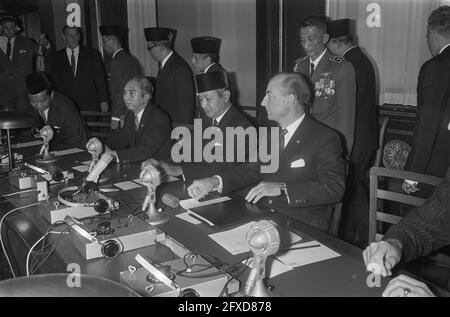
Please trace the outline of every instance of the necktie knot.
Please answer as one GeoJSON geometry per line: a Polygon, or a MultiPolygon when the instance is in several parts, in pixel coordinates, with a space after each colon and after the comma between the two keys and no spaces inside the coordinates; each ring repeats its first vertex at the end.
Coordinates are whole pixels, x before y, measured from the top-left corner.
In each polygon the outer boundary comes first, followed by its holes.
{"type": "Polygon", "coordinates": [[[216,119],[214,119],[212,123],[213,128],[214,127],[217,127],[218,125],[218,123],[216,119]]]}
{"type": "Polygon", "coordinates": [[[279,140],[279,146],[280,152],[284,150],[285,146],[285,136],[288,132],[288,130],[287,129],[283,129],[280,131],[279,140]]]}

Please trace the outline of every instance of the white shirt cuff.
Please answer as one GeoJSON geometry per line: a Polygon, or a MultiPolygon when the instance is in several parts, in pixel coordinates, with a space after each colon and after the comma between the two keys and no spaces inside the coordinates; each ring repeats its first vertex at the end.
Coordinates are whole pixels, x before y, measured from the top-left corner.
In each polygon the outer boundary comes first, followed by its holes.
{"type": "Polygon", "coordinates": [[[116,117],[111,117],[111,120],[116,121],[121,121],[121,119],[116,117]]]}

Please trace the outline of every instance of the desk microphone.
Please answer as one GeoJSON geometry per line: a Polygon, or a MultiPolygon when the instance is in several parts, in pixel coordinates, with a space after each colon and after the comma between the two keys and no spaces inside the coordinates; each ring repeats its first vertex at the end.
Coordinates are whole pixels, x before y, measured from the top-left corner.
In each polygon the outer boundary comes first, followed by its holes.
{"type": "Polygon", "coordinates": [[[163,204],[171,208],[177,208],[180,204],[180,199],[174,195],[169,193],[165,193],[162,197],[161,200],[163,204]]]}

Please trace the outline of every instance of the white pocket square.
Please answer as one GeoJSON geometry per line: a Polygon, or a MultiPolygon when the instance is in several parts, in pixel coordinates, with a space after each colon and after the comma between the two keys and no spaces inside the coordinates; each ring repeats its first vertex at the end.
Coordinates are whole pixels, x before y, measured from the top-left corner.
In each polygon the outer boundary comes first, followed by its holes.
{"type": "Polygon", "coordinates": [[[297,160],[292,162],[290,167],[293,168],[303,167],[305,166],[305,162],[304,159],[299,159],[297,160]]]}

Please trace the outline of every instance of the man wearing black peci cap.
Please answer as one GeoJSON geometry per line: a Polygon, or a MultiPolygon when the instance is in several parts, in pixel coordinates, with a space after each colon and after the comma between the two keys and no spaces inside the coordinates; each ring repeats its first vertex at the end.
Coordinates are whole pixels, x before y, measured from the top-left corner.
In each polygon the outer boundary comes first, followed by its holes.
{"type": "Polygon", "coordinates": [[[59,149],[76,147],[84,150],[87,139],[87,129],[74,104],[70,99],[58,92],[53,90],[50,83],[43,73],[34,73],[26,77],[26,84],[27,88],[28,100],[31,105],[38,113],[42,121],[43,125],[51,126],[54,132],[54,137],[50,145],[59,149]]]}
{"type": "Polygon", "coordinates": [[[25,77],[33,72],[33,60],[35,56],[41,55],[46,56],[52,53],[53,49],[45,35],[41,33],[39,43],[31,39],[23,37],[18,34],[20,30],[19,22],[15,17],[7,16],[0,19],[1,26],[4,34],[0,37],[0,105],[11,110],[26,111],[28,106],[26,98],[26,88],[25,77]]]}
{"type": "Polygon", "coordinates": [[[147,43],[147,48],[152,58],[160,64],[160,69],[156,78],[155,93],[155,103],[160,106],[168,112],[173,122],[178,123],[193,124],[195,101],[195,88],[192,70],[188,64],[177,53],[172,50],[175,30],[164,28],[145,28],[144,30],[147,43]]]}
{"type": "Polygon", "coordinates": [[[220,47],[221,43],[221,39],[213,37],[205,36],[200,37],[196,37],[191,39],[192,56],[192,63],[197,74],[216,71],[226,71],[219,63],[220,47]]]}
{"type": "MultiPolygon", "coordinates": [[[[228,86],[227,74],[223,71],[218,71],[199,74],[195,76],[198,92],[198,97],[203,110],[206,115],[202,120],[202,124],[203,132],[206,128],[215,127],[223,132],[223,142],[215,142],[213,151],[219,150],[223,150],[223,155],[222,162],[206,162],[203,157],[202,162],[184,163],[178,166],[166,163],[160,163],[168,175],[177,177],[182,175],[186,181],[191,181],[198,178],[211,176],[221,170],[226,170],[233,165],[238,164],[236,157],[238,145],[234,141],[234,161],[226,164],[226,127],[242,127],[244,130],[252,125],[245,116],[232,105],[231,100],[231,95],[228,86]]],[[[210,140],[204,140],[203,147],[210,142],[210,140]]],[[[196,142],[197,140],[193,141],[191,138],[191,142],[196,142]]],[[[247,148],[243,151],[247,152],[247,148]]],[[[185,142],[184,140],[179,142],[185,142]]]]}
{"type": "Polygon", "coordinates": [[[131,78],[142,74],[141,68],[137,60],[123,49],[121,42],[126,30],[124,27],[116,25],[108,25],[104,26],[100,26],[99,28],[102,38],[103,47],[105,52],[112,55],[110,67],[109,85],[112,103],[111,110],[112,117],[111,120],[111,127],[113,131],[120,127],[126,114],[127,107],[126,109],[123,99],[123,90],[126,84],[131,78]]]}
{"type": "Polygon", "coordinates": [[[358,234],[358,241],[364,246],[368,238],[369,218],[369,201],[367,172],[373,163],[378,145],[378,124],[377,115],[375,71],[371,62],[358,46],[353,43],[353,38],[350,31],[350,19],[341,19],[329,22],[328,31],[330,39],[327,45],[333,54],[343,57],[353,65],[356,77],[356,115],[354,145],[350,158],[349,175],[349,187],[347,191],[346,204],[343,215],[342,224],[342,238],[351,243],[355,243],[355,230],[358,234]]]}

